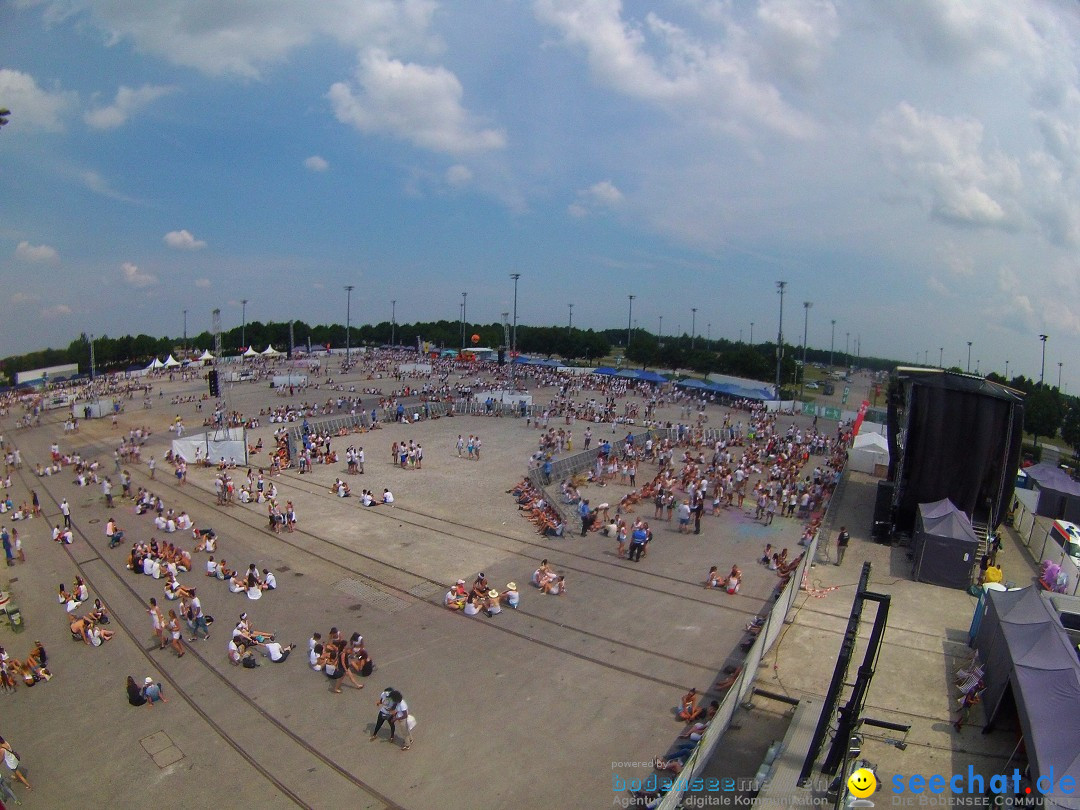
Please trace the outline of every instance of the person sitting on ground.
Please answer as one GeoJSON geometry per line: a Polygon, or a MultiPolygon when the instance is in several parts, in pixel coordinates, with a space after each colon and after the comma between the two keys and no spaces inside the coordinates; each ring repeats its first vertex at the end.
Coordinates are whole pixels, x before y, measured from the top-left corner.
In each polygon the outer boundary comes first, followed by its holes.
{"type": "Polygon", "coordinates": [[[500,595],[497,590],[491,589],[487,594],[484,600],[484,612],[486,616],[490,618],[502,612],[500,595]]]}
{"type": "Polygon", "coordinates": [[[135,681],[133,677],[129,675],[127,678],[126,685],[127,696],[129,704],[133,706],[140,706],[146,703],[146,698],[139,686],[135,681]]]}
{"type": "Polygon", "coordinates": [[[500,597],[510,608],[517,609],[519,605],[520,595],[515,582],[512,581],[507,584],[506,590],[502,593],[500,597]]]}
{"type": "Polygon", "coordinates": [[[291,644],[284,647],[279,643],[275,641],[262,642],[262,646],[266,649],[266,655],[273,663],[281,663],[285,661],[296,645],[291,644]]]}
{"type": "Polygon", "coordinates": [[[238,635],[234,635],[230,640],[227,649],[228,658],[231,664],[238,666],[241,664],[247,648],[244,638],[238,635]]]}
{"type": "Polygon", "coordinates": [[[742,670],[742,665],[738,666],[731,666],[725,667],[724,671],[725,677],[717,681],[713,687],[713,691],[722,691],[731,687],[737,680],[742,670]]]}
{"type": "Polygon", "coordinates": [[[691,688],[689,692],[684,695],[680,703],[680,709],[677,715],[677,719],[684,722],[694,722],[704,715],[705,710],[697,705],[698,696],[696,688],[691,688]]]}
{"type": "Polygon", "coordinates": [[[114,634],[113,631],[107,630],[103,628],[96,622],[91,619],[87,618],[90,626],[88,632],[90,646],[99,647],[105,642],[112,639],[114,634]]]}
{"type": "Polygon", "coordinates": [[[228,586],[230,593],[246,593],[247,589],[247,584],[246,577],[240,574],[236,574],[230,578],[228,586]]]}
{"type": "Polygon", "coordinates": [[[566,590],[565,575],[558,575],[553,578],[548,579],[541,587],[543,593],[551,595],[566,595],[566,590]]]}
{"type": "Polygon", "coordinates": [[[382,504],[389,505],[393,506],[395,501],[393,496],[389,489],[384,488],[382,498],[382,504]]]}
{"type": "Polygon", "coordinates": [[[490,589],[485,574],[481,571],[474,581],[472,588],[472,592],[477,598],[482,600],[490,589]]]}
{"type": "Polygon", "coordinates": [[[152,678],[148,677],[144,680],[144,685],[141,692],[146,700],[148,706],[152,707],[154,703],[159,701],[163,703],[167,703],[162,690],[160,683],[155,683],[152,678]]]}
{"type": "Polygon", "coordinates": [[[719,574],[718,573],[718,567],[714,565],[710,567],[705,585],[706,588],[718,588],[722,587],[722,582],[719,574]]]}
{"type": "Polygon", "coordinates": [[[235,576],[237,572],[233,569],[231,569],[227,566],[227,562],[224,558],[218,562],[217,568],[215,574],[216,578],[223,581],[235,576]]]}
{"type": "Polygon", "coordinates": [[[741,585],[742,573],[740,569],[734,564],[731,571],[728,576],[726,584],[726,589],[728,594],[733,595],[737,594],[741,585]]]}
{"type": "Polygon", "coordinates": [[[371,492],[365,489],[362,493],[362,498],[361,502],[364,507],[370,507],[375,505],[375,502],[371,492]]]}
{"type": "Polygon", "coordinates": [[[214,530],[210,528],[196,529],[192,528],[193,536],[197,541],[195,548],[195,552],[205,551],[209,553],[214,553],[216,549],[217,536],[214,530]]]}
{"type": "Polygon", "coordinates": [[[70,623],[69,628],[73,639],[82,641],[91,646],[90,633],[92,623],[83,617],[75,617],[70,623]]]}
{"type": "Polygon", "coordinates": [[[474,593],[469,593],[463,608],[464,615],[469,616],[476,616],[480,611],[480,601],[474,593]]]}
{"type": "Polygon", "coordinates": [[[260,583],[261,590],[275,590],[277,587],[276,577],[271,570],[267,569],[260,583]]]}
{"type": "Polygon", "coordinates": [[[550,567],[547,559],[544,559],[538,569],[534,573],[531,580],[534,585],[540,587],[545,579],[551,574],[550,567]]]}
{"type": "Polygon", "coordinates": [[[452,610],[460,610],[464,608],[468,595],[465,589],[465,581],[459,579],[455,585],[450,588],[444,597],[444,606],[452,610]]]}

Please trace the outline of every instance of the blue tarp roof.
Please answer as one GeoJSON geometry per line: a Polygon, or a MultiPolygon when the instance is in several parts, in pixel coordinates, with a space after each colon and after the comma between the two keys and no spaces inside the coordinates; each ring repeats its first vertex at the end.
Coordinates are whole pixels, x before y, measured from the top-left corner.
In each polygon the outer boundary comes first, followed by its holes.
{"type": "Polygon", "coordinates": [[[605,376],[613,376],[617,374],[617,370],[609,367],[600,367],[595,369],[592,373],[605,376]]]}
{"type": "Polygon", "coordinates": [[[770,400],[774,399],[773,393],[764,388],[760,389],[748,388],[728,383],[710,383],[695,379],[688,379],[675,383],[684,388],[707,391],[731,397],[758,400],[770,400]]]}

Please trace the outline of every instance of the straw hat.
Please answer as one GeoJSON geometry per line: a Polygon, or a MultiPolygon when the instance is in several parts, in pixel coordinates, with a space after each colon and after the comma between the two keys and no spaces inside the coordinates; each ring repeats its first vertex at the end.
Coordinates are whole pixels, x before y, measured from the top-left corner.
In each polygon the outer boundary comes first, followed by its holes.
{"type": "Polygon", "coordinates": [[[498,598],[499,594],[498,590],[493,589],[488,592],[488,596],[491,598],[498,598]]]}
{"type": "Polygon", "coordinates": [[[517,590],[517,586],[515,582],[509,582],[507,585],[507,589],[510,590],[517,590]]]}

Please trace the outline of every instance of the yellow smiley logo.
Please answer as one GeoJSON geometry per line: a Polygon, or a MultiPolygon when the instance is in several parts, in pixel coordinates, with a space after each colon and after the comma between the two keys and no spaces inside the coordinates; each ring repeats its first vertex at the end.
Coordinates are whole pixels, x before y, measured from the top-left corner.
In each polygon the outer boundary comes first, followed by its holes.
{"type": "Polygon", "coordinates": [[[875,793],[877,786],[876,776],[872,770],[864,767],[856,770],[851,774],[848,780],[848,788],[851,794],[860,799],[868,798],[875,793]]]}

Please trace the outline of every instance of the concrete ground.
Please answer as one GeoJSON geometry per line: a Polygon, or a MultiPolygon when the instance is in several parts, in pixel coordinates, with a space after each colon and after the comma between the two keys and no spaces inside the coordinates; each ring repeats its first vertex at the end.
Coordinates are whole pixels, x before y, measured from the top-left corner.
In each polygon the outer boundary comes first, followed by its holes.
{"type": "MultiPolygon", "coordinates": [[[[36,488],[47,518],[17,524],[29,561],[6,570],[5,587],[22,608],[26,631],[17,634],[0,624],[0,644],[21,658],[39,638],[48,649],[55,679],[7,696],[1,732],[23,756],[34,791],[16,788],[25,804],[46,807],[200,807],[235,804],[431,808],[481,802],[490,806],[597,807],[612,804],[612,774],[640,775],[649,769],[615,764],[649,762],[681,731],[671,709],[692,685],[705,694],[775,586],[775,575],[754,563],[766,542],[794,549],[802,524],[787,519],[766,528],[736,510],[704,519],[702,536],[679,535],[674,524],[652,521],[657,539],[640,565],[616,558],[613,542],[599,536],[541,539],[505,490],[521,478],[539,434],[514,418],[455,417],[335,439],[334,446],[365,445],[368,472],[349,481],[355,490],[392,488],[398,506],[366,510],[327,491],[345,464],[277,478],[280,500],[293,499],[300,519],[296,534],[271,534],[261,505],[215,506],[211,470],[190,469],[188,486],[179,487],[162,460],[173,436],[165,427],[179,413],[192,433],[205,415],[193,404],[169,405],[174,394],[202,394],[204,382],[157,382],[149,411],[136,398],[118,420],[83,421],[79,434],[63,435],[64,411],[47,412],[40,428],[15,429],[13,414],[1,423],[5,440],[20,447],[25,467],[11,479],[16,504],[36,488]],[[124,550],[106,548],[104,522],[113,514],[132,540],[150,538],[154,525],[124,502],[107,511],[99,488],[78,488],[69,473],[38,479],[30,471],[56,440],[65,451],[98,458],[110,473],[118,439],[137,425],[154,431],[141,455],[158,457],[157,481],[150,481],[146,464],[131,466],[135,486],[146,486],[221,535],[218,556],[241,568],[250,562],[278,572],[279,589],[253,602],[202,575],[204,554],[180,581],[198,587],[205,609],[217,619],[210,640],[190,643],[183,659],[155,647],[144,605],[150,596],[162,597],[162,583],[124,569],[124,550]],[[363,689],[330,694],[324,677],[307,669],[304,653],[311,632],[361,631],[378,667],[363,689]],[[80,572],[113,613],[116,637],[98,650],[71,641],[55,592],[80,572]],[[458,576],[470,582],[480,570],[498,587],[513,579],[522,586],[522,609],[472,620],[441,608],[441,595],[458,576]],[[250,670],[231,667],[225,656],[229,629],[244,610],[256,625],[302,647],[287,663],[250,670]],[[401,690],[418,719],[412,751],[368,741],[378,691],[389,684],[401,690]],[[124,680],[128,674],[162,681],[168,704],[133,709],[125,701],[124,680]],[[567,576],[568,596],[546,597],[525,584],[543,557],[567,576]],[[736,563],[746,574],[738,596],[701,588],[708,568],[736,563]],[[390,444],[416,438],[425,448],[424,470],[401,470],[390,463],[390,444]],[[66,550],[48,540],[63,496],[71,503],[76,541],[66,550]],[[457,434],[483,437],[482,461],[457,458],[457,434]]],[[[784,636],[778,673],[787,689],[812,688],[829,654],[784,636]]],[[[232,386],[229,407],[251,415],[284,401],[262,383],[232,386]]],[[[817,620],[819,638],[830,644],[846,607],[835,597],[801,607],[800,618],[817,620]]],[[[616,503],[626,486],[587,489],[587,497],[616,503]]],[[[843,570],[819,569],[825,581],[851,574],[859,557],[853,548],[843,570]]],[[[914,626],[911,646],[950,643],[914,626]]],[[[272,447],[272,426],[265,422],[248,436],[272,447]]],[[[394,387],[355,376],[345,385],[394,387]]],[[[307,399],[323,401],[331,393],[309,390],[307,399]]],[[[711,408],[711,424],[718,424],[724,411],[711,408]]],[[[576,448],[585,426],[573,425],[576,448]]],[[[543,402],[553,392],[532,391],[543,402]]]]}

